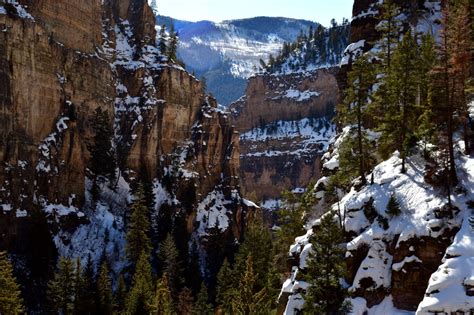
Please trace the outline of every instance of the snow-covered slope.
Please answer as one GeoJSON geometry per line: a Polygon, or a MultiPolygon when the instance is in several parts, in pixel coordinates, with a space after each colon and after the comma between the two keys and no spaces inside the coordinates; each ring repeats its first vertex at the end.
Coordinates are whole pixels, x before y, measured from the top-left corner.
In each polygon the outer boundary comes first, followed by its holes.
{"type": "MultiPolygon", "coordinates": [[[[406,175],[401,173],[401,162],[397,152],[389,159],[376,166],[373,171],[374,184],[365,186],[359,190],[353,189],[342,198],[340,204],[331,206],[335,210],[342,209],[344,219],[344,229],[352,238],[346,245],[346,256],[349,272],[348,286],[353,295],[353,314],[414,314],[413,308],[410,312],[404,309],[416,300],[419,304],[417,314],[429,314],[437,312],[453,312],[457,310],[468,311],[474,307],[474,299],[471,291],[474,286],[472,269],[474,250],[473,214],[472,203],[474,199],[474,158],[463,155],[459,149],[457,155],[457,163],[460,186],[452,196],[453,212],[447,208],[448,199],[446,195],[426,182],[424,178],[426,162],[419,154],[410,156],[406,175]],[[386,213],[387,202],[393,193],[400,204],[402,213],[398,216],[393,217],[386,213]],[[375,209],[375,213],[370,213],[368,209],[375,209]]],[[[289,253],[296,258],[297,264],[293,268],[292,277],[286,281],[282,292],[290,295],[286,314],[294,314],[303,304],[301,292],[308,285],[303,281],[298,281],[296,275],[305,271],[307,253],[312,249],[309,241],[313,229],[317,229],[319,219],[309,224],[309,229],[307,235],[297,238],[289,253]]],[[[326,156],[326,160],[337,160],[337,148],[332,155],[326,156]]],[[[315,195],[320,198],[324,198],[324,190],[319,189],[315,195]]],[[[316,187],[324,187],[325,177],[316,184],[316,187]]]]}
{"type": "Polygon", "coordinates": [[[220,103],[227,105],[241,97],[244,93],[247,78],[254,74],[260,65],[259,59],[267,60],[270,54],[277,55],[284,42],[293,42],[302,31],[307,31],[310,26],[316,27],[316,23],[308,21],[285,18],[259,17],[248,19],[227,21],[216,23],[208,21],[192,22],[182,21],[162,16],[157,16],[157,25],[165,24],[168,29],[172,23],[180,36],[180,45],[178,51],[178,57],[184,61],[190,71],[194,71],[198,77],[205,76],[207,80],[208,90],[215,95],[220,103]]]}

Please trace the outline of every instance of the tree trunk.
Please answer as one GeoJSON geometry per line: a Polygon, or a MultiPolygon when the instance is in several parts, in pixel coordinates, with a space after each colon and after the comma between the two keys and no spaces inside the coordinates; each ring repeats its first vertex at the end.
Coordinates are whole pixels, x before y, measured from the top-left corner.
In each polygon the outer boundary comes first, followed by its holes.
{"type": "MultiPolygon", "coordinates": [[[[364,162],[363,144],[362,137],[362,115],[361,110],[362,102],[361,91],[359,90],[358,100],[357,111],[357,115],[358,125],[357,123],[358,131],[358,139],[359,161],[359,171],[362,185],[365,185],[367,182],[365,177],[364,162]]],[[[359,81],[360,83],[362,79],[359,75],[359,81]]]]}

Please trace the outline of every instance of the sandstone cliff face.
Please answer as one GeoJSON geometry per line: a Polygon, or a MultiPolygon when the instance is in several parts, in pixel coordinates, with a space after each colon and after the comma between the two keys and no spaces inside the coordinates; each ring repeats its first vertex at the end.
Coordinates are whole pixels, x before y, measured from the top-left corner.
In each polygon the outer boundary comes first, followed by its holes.
{"type": "Polygon", "coordinates": [[[281,75],[260,75],[250,79],[245,96],[231,106],[233,123],[241,135],[241,175],[242,189],[249,194],[256,194],[257,200],[279,199],[282,190],[286,189],[305,188],[312,178],[319,177],[321,151],[325,150],[329,138],[333,135],[334,129],[330,121],[334,111],[334,107],[338,100],[339,92],[335,76],[336,70],[321,69],[313,72],[281,75]]]}
{"type": "MultiPolygon", "coordinates": [[[[243,204],[239,191],[239,138],[232,126],[229,114],[219,109],[215,101],[203,94],[201,83],[183,69],[166,60],[155,46],[154,15],[145,0],[115,1],[84,0],[78,1],[24,1],[17,3],[1,3],[0,9],[0,122],[0,248],[24,254],[26,245],[20,241],[28,235],[27,226],[36,220],[38,214],[46,216],[50,225],[42,235],[52,234],[59,254],[79,257],[91,252],[97,260],[103,247],[117,262],[123,258],[125,228],[123,220],[127,212],[131,186],[135,185],[139,176],[152,183],[155,203],[152,215],[153,225],[159,227],[159,238],[170,232],[180,235],[179,246],[184,254],[192,244],[198,248],[203,270],[215,268],[234,248],[236,241],[240,239],[248,207],[243,204]],[[118,180],[114,191],[102,184],[99,203],[91,203],[89,190],[91,183],[87,176],[90,154],[87,146],[92,140],[93,132],[91,124],[98,106],[108,113],[115,130],[114,146],[117,150],[118,180]],[[219,230],[214,232],[220,243],[211,242],[208,230],[215,227],[200,220],[209,212],[216,211],[207,199],[217,194],[221,196],[223,217],[219,230]],[[114,219],[113,228],[105,219],[106,215],[114,219]],[[109,243],[103,238],[106,230],[110,235],[109,243]],[[211,256],[215,259],[211,263],[205,258],[211,256]]],[[[119,271],[121,264],[112,263],[114,270],[119,271]]]]}

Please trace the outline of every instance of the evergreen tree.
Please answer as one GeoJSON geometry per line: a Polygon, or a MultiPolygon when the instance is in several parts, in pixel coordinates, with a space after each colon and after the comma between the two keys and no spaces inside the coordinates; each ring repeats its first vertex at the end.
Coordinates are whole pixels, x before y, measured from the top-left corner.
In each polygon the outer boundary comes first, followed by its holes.
{"type": "Polygon", "coordinates": [[[400,205],[396,197],[395,193],[392,193],[392,194],[387,205],[386,213],[392,217],[393,217],[397,216],[401,214],[401,210],[400,205]]]}
{"type": "Polygon", "coordinates": [[[98,302],[97,308],[100,315],[101,314],[107,315],[113,313],[113,299],[112,286],[111,279],[109,273],[109,269],[106,263],[103,263],[100,270],[97,282],[98,302]]]}
{"type": "Polygon", "coordinates": [[[254,273],[253,262],[252,256],[248,256],[246,263],[246,268],[239,282],[239,286],[234,295],[232,301],[232,308],[234,313],[247,315],[254,314],[264,314],[269,313],[269,301],[266,288],[258,290],[256,285],[259,275],[254,273]]]}
{"type": "Polygon", "coordinates": [[[313,236],[311,238],[312,251],[308,258],[306,279],[310,285],[304,297],[305,301],[304,310],[309,314],[337,314],[347,308],[345,300],[348,296],[347,290],[341,285],[340,280],[345,277],[346,268],[344,260],[345,249],[339,245],[344,242],[344,237],[341,229],[334,219],[334,213],[330,212],[322,217],[319,225],[315,229],[313,236]]]}
{"type": "Polygon", "coordinates": [[[387,74],[391,68],[391,63],[393,51],[397,44],[401,33],[401,28],[402,26],[400,21],[397,17],[400,10],[393,0],[386,0],[381,3],[379,11],[382,13],[379,16],[379,22],[376,27],[376,29],[381,35],[378,44],[380,51],[378,55],[381,61],[383,72],[381,73],[387,74]]]}
{"type": "Polygon", "coordinates": [[[380,148],[381,152],[384,157],[388,155],[395,150],[399,150],[402,161],[402,173],[406,173],[406,161],[410,148],[414,145],[413,141],[416,127],[416,121],[421,112],[417,109],[418,84],[419,75],[418,68],[419,57],[417,44],[409,30],[404,36],[401,42],[394,52],[392,62],[393,68],[387,77],[386,83],[389,89],[393,103],[388,104],[385,110],[384,122],[382,128],[382,135],[380,141],[380,148]]]}
{"type": "Polygon", "coordinates": [[[471,23],[473,23],[470,16],[469,0],[457,0],[452,4],[447,6],[447,10],[451,10],[451,23],[445,25],[448,36],[448,48],[451,52],[449,62],[451,66],[451,75],[453,82],[453,102],[460,120],[463,132],[463,138],[465,146],[465,154],[469,155],[471,153],[470,140],[472,136],[469,126],[470,121],[468,101],[466,92],[468,85],[468,80],[470,76],[471,63],[473,58],[472,53],[473,48],[471,23]]]}
{"type": "Polygon", "coordinates": [[[55,275],[53,280],[50,281],[48,285],[48,294],[52,308],[56,313],[67,314],[73,314],[74,312],[77,276],[75,270],[74,264],[71,259],[61,258],[59,262],[58,270],[55,275]]]}
{"type": "Polygon", "coordinates": [[[198,315],[210,315],[214,313],[213,310],[212,305],[209,303],[208,292],[204,282],[201,284],[201,288],[197,296],[193,314],[198,315]]]}
{"type": "Polygon", "coordinates": [[[178,296],[179,290],[182,284],[183,280],[181,275],[183,271],[181,266],[181,262],[179,258],[179,253],[174,240],[170,233],[168,234],[165,240],[161,243],[160,248],[159,257],[162,264],[162,269],[163,273],[166,273],[169,282],[169,286],[173,299],[176,300],[178,296]]]}
{"type": "Polygon", "coordinates": [[[159,49],[161,54],[166,55],[167,53],[167,47],[166,40],[167,42],[166,29],[166,25],[163,24],[161,27],[159,35],[159,49]]]}
{"type": "Polygon", "coordinates": [[[261,213],[255,213],[255,216],[246,229],[244,235],[244,239],[237,253],[234,266],[234,272],[238,280],[244,274],[247,267],[247,258],[252,255],[252,268],[259,276],[255,281],[255,286],[257,291],[264,289],[268,283],[268,273],[273,260],[272,239],[269,229],[264,225],[261,213]]]}
{"type": "Polygon", "coordinates": [[[15,315],[24,313],[24,309],[20,288],[15,279],[13,273],[13,268],[7,256],[6,252],[0,252],[0,314],[10,314],[15,315]]]}
{"type": "Polygon", "coordinates": [[[368,152],[366,136],[364,125],[367,118],[366,113],[367,106],[371,101],[371,94],[372,87],[375,82],[375,74],[373,65],[366,56],[362,56],[354,62],[352,71],[348,75],[349,86],[345,92],[345,98],[343,104],[339,106],[338,113],[341,121],[344,125],[352,123],[355,127],[355,147],[354,154],[357,160],[359,177],[361,178],[361,184],[365,185],[367,182],[365,174],[368,167],[368,152]]]}
{"type": "Polygon", "coordinates": [[[192,291],[189,289],[185,287],[181,291],[178,298],[177,311],[178,314],[187,315],[192,315],[193,313],[193,305],[194,301],[193,300],[192,291]]]}
{"type": "Polygon", "coordinates": [[[173,314],[173,302],[169,286],[168,275],[164,273],[162,278],[158,282],[155,294],[155,303],[152,309],[152,314],[161,315],[169,315],[173,314]]]}
{"type": "Polygon", "coordinates": [[[94,134],[93,142],[88,146],[91,156],[89,164],[89,169],[92,174],[93,181],[92,194],[96,201],[98,197],[98,192],[97,181],[101,175],[109,179],[111,184],[114,184],[116,167],[115,151],[112,144],[114,133],[110,119],[107,112],[103,111],[101,107],[99,107],[95,110],[92,122],[92,127],[94,134]]]}
{"type": "Polygon", "coordinates": [[[126,300],[126,314],[134,315],[133,314],[139,315],[148,313],[152,309],[153,301],[153,287],[152,270],[149,261],[149,255],[144,251],[143,251],[136,266],[136,269],[133,278],[131,287],[126,300]]]}
{"type": "Polygon", "coordinates": [[[122,274],[121,274],[118,279],[117,289],[116,289],[114,297],[114,313],[120,313],[125,309],[125,305],[127,296],[127,290],[124,278],[122,274]]]}
{"type": "Polygon", "coordinates": [[[143,187],[140,185],[137,190],[134,201],[131,207],[131,219],[128,227],[128,231],[126,236],[127,244],[127,255],[129,260],[134,264],[136,264],[142,253],[149,256],[151,249],[151,243],[149,235],[150,230],[149,215],[149,210],[146,203],[143,187]]]}
{"type": "Polygon", "coordinates": [[[227,259],[225,259],[221,267],[217,276],[217,292],[216,301],[222,311],[226,314],[230,314],[232,311],[231,303],[234,292],[235,283],[236,283],[233,272],[227,259]]]}
{"type": "Polygon", "coordinates": [[[169,45],[167,54],[170,60],[177,61],[177,54],[178,40],[178,36],[176,32],[175,31],[174,26],[172,23],[169,34],[170,38],[169,41],[169,45]]]}
{"type": "Polygon", "coordinates": [[[76,262],[76,282],[75,303],[74,310],[75,314],[94,314],[96,310],[95,305],[95,299],[97,294],[94,276],[94,268],[91,257],[89,255],[84,269],[81,268],[81,263],[79,259],[76,262]]]}

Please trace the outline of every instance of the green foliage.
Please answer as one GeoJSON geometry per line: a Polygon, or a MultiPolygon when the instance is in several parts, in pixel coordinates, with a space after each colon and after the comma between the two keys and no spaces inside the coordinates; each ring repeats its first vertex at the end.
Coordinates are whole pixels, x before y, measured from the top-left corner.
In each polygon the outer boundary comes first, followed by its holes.
{"type": "Polygon", "coordinates": [[[151,249],[151,243],[149,235],[150,230],[149,215],[149,210],[146,203],[143,187],[139,186],[135,195],[135,199],[131,207],[131,219],[128,227],[128,231],[126,236],[127,244],[127,255],[129,260],[135,265],[142,254],[144,253],[149,256],[151,249]]]}
{"type": "Polygon", "coordinates": [[[233,272],[227,259],[225,259],[221,267],[217,276],[217,292],[216,301],[219,306],[225,314],[231,313],[232,311],[231,306],[231,302],[236,281],[233,272]]]}
{"type": "Polygon", "coordinates": [[[261,214],[256,213],[253,219],[248,224],[248,226],[244,234],[244,240],[240,246],[235,260],[234,269],[236,279],[238,279],[244,274],[248,264],[247,260],[249,256],[252,256],[252,270],[255,270],[255,273],[259,275],[255,282],[255,287],[257,291],[264,289],[268,283],[268,272],[272,262],[272,240],[270,231],[264,224],[261,214]]]}
{"type": "Polygon", "coordinates": [[[207,289],[204,283],[202,283],[201,286],[200,290],[197,296],[193,314],[200,315],[209,315],[214,314],[213,308],[209,301],[207,289]]]}
{"type": "Polygon", "coordinates": [[[154,305],[153,303],[151,314],[162,315],[170,315],[174,313],[173,308],[173,303],[171,293],[169,286],[168,276],[165,272],[162,277],[158,282],[156,289],[155,298],[154,305]]]}
{"type": "Polygon", "coordinates": [[[344,242],[343,232],[333,218],[335,213],[331,212],[321,218],[320,225],[316,226],[313,235],[311,238],[312,251],[309,256],[307,263],[308,265],[307,269],[306,280],[310,285],[304,297],[305,298],[304,311],[310,314],[333,314],[339,311],[347,310],[348,307],[345,301],[348,296],[348,291],[340,284],[340,279],[345,277],[346,269],[344,258],[345,249],[339,245],[344,242]]]}
{"type": "Polygon", "coordinates": [[[400,215],[401,213],[401,208],[399,203],[394,192],[392,194],[387,205],[386,212],[386,213],[392,217],[395,217],[400,215]]]}
{"type": "Polygon", "coordinates": [[[49,282],[48,287],[48,295],[52,309],[57,313],[66,314],[73,314],[75,305],[77,277],[74,264],[71,259],[60,258],[58,269],[54,276],[54,279],[49,282]]]}
{"type": "Polygon", "coordinates": [[[123,311],[125,309],[125,305],[127,297],[127,289],[123,275],[121,274],[118,279],[118,282],[114,297],[114,309],[115,313],[119,313],[123,311]]]}
{"type": "Polygon", "coordinates": [[[369,147],[365,128],[368,119],[367,108],[372,101],[372,88],[375,82],[375,68],[367,56],[362,56],[354,62],[352,71],[348,75],[348,81],[349,85],[345,92],[344,102],[338,106],[338,118],[340,123],[344,125],[351,125],[352,127],[350,136],[345,139],[345,147],[340,148],[340,172],[346,176],[347,180],[350,180],[356,169],[363,185],[367,182],[365,175],[368,169],[370,160],[369,153],[369,147]]]}
{"type": "Polygon", "coordinates": [[[238,314],[265,314],[270,307],[266,287],[259,290],[257,284],[259,275],[254,272],[252,255],[250,255],[246,260],[246,266],[245,271],[240,278],[238,291],[236,290],[232,300],[232,305],[233,313],[238,314]]]}
{"type": "Polygon", "coordinates": [[[74,309],[76,314],[93,314],[96,310],[95,301],[97,293],[96,288],[96,284],[94,278],[94,267],[90,256],[89,254],[86,264],[82,270],[80,259],[76,260],[76,283],[75,304],[74,309]]]}
{"type": "Polygon", "coordinates": [[[138,261],[133,278],[131,287],[126,300],[125,313],[131,315],[135,314],[138,315],[147,313],[150,311],[153,304],[153,285],[152,270],[149,261],[149,255],[143,251],[138,261]]]}
{"type": "Polygon", "coordinates": [[[0,314],[10,314],[14,315],[19,314],[23,314],[24,310],[23,303],[21,296],[20,288],[15,279],[13,273],[13,268],[7,256],[6,252],[0,252],[0,314]]]}
{"type": "Polygon", "coordinates": [[[183,282],[183,278],[182,277],[183,271],[181,266],[181,262],[179,258],[179,253],[174,240],[170,233],[168,234],[165,240],[161,243],[160,247],[159,258],[162,264],[162,272],[166,274],[169,281],[169,286],[173,299],[177,299],[179,290],[183,282]]]}
{"type": "Polygon", "coordinates": [[[308,65],[317,63],[322,64],[337,64],[339,63],[344,50],[347,46],[349,37],[350,25],[346,19],[341,26],[334,22],[329,28],[325,28],[319,24],[315,30],[311,26],[307,33],[301,32],[295,42],[291,43],[285,42],[282,47],[278,56],[269,55],[269,60],[267,64],[262,60],[260,64],[262,68],[270,72],[277,72],[282,70],[284,65],[289,67],[294,70],[306,69],[308,65]]]}
{"type": "Polygon", "coordinates": [[[99,313],[106,315],[113,313],[113,296],[111,279],[109,273],[109,269],[105,261],[100,268],[97,283],[98,300],[97,307],[99,313]]]}

